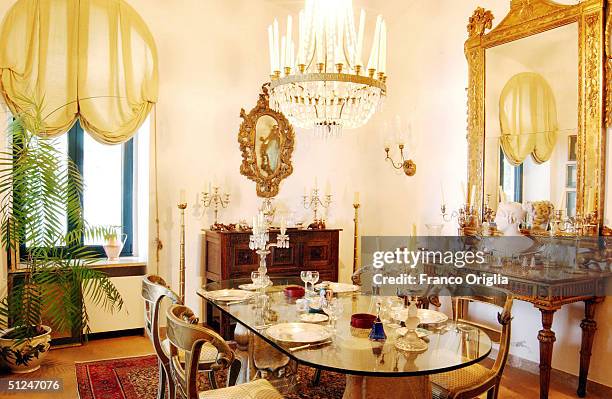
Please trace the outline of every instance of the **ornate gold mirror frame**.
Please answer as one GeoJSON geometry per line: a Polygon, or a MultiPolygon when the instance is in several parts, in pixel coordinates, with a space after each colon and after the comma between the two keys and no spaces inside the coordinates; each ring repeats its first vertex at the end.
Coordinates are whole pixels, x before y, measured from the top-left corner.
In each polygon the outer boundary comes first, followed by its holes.
{"type": "MultiPolygon", "coordinates": [[[[263,85],[256,106],[247,114],[242,108],[239,116],[243,119],[240,129],[238,139],[243,158],[240,169],[240,173],[256,183],[257,196],[264,198],[272,198],[278,194],[281,181],[292,174],[293,170],[291,159],[294,148],[295,135],[293,127],[282,113],[276,112],[269,107],[269,82],[263,85]],[[275,169],[270,168],[269,160],[263,168],[258,157],[258,149],[261,151],[261,142],[258,148],[258,135],[257,129],[258,121],[263,117],[273,118],[275,125],[269,130],[279,129],[273,133],[278,147],[276,155],[275,169]]],[[[272,132],[265,137],[260,136],[259,141],[268,142],[272,132]]]]}
{"type": "Polygon", "coordinates": [[[584,208],[587,186],[595,191],[594,211],[599,225],[603,219],[605,176],[605,142],[604,119],[609,122],[612,100],[606,99],[607,118],[604,114],[604,93],[612,96],[612,91],[605,87],[612,79],[605,79],[612,72],[612,61],[608,58],[604,72],[604,58],[609,50],[604,44],[604,29],[609,36],[612,11],[610,5],[606,6],[610,0],[587,0],[575,5],[563,5],[547,0],[511,0],[510,11],[494,29],[486,33],[492,26],[493,16],[491,12],[481,8],[475,10],[467,26],[469,37],[465,44],[465,53],[469,66],[468,89],[468,177],[469,187],[476,186],[475,202],[482,211],[485,125],[485,85],[486,49],[540,33],[572,23],[578,23],[579,40],[578,95],[579,99],[578,112],[577,175],[577,196],[576,211],[581,215],[584,208]]]}

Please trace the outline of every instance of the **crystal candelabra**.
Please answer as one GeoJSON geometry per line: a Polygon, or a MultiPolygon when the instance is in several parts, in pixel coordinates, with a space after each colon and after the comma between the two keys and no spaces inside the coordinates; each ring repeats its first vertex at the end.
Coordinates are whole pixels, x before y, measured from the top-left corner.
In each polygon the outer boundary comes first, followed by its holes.
{"type": "Polygon", "coordinates": [[[441,213],[442,217],[445,222],[450,222],[453,218],[457,218],[459,229],[459,235],[474,235],[478,232],[479,226],[479,219],[477,210],[469,204],[465,204],[457,211],[453,211],[452,213],[448,214],[446,210],[446,204],[441,204],[441,213]]]}
{"type": "Polygon", "coordinates": [[[201,193],[201,199],[200,201],[203,207],[207,208],[212,207],[214,212],[214,224],[216,225],[218,222],[218,213],[220,209],[224,209],[228,207],[230,202],[230,193],[222,194],[220,192],[220,187],[213,187],[211,192],[210,186],[208,191],[201,193]]]}
{"type": "Polygon", "coordinates": [[[315,187],[311,192],[310,196],[306,195],[303,196],[303,205],[306,210],[312,209],[314,217],[313,223],[315,224],[322,225],[323,223],[322,219],[319,219],[318,214],[319,207],[326,209],[330,207],[332,200],[332,196],[329,194],[325,194],[323,201],[319,194],[319,189],[315,187]]]}
{"type": "Polygon", "coordinates": [[[564,218],[562,208],[554,211],[551,221],[551,234],[553,235],[570,234],[578,236],[584,235],[589,236],[598,234],[597,216],[595,212],[589,213],[585,216],[578,214],[572,217],[564,218]]]}
{"type": "Polygon", "coordinates": [[[266,256],[271,253],[271,247],[284,248],[289,248],[289,237],[286,233],[286,226],[284,218],[281,221],[280,233],[276,235],[276,243],[269,243],[269,226],[265,219],[263,212],[259,212],[257,216],[253,218],[253,227],[251,236],[249,238],[249,248],[257,253],[260,259],[258,271],[261,279],[267,275],[266,256]]]}

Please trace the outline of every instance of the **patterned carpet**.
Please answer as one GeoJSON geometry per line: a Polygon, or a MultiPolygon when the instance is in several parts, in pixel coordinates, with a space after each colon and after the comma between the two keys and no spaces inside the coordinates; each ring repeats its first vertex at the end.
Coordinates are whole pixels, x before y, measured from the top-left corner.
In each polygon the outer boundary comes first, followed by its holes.
{"type": "MultiPolygon", "coordinates": [[[[96,361],[76,364],[76,373],[79,395],[80,399],[155,399],[157,394],[158,374],[157,359],[155,355],[147,355],[138,357],[124,358],[96,361]]],[[[328,372],[322,372],[321,381],[317,387],[312,387],[308,385],[312,378],[315,370],[300,366],[299,371],[300,384],[295,394],[286,395],[287,399],[342,399],[345,383],[345,377],[340,374],[328,372]]],[[[202,389],[209,389],[208,382],[203,378],[202,389]]],[[[224,376],[219,374],[219,386],[224,386],[221,382],[224,376]]]]}

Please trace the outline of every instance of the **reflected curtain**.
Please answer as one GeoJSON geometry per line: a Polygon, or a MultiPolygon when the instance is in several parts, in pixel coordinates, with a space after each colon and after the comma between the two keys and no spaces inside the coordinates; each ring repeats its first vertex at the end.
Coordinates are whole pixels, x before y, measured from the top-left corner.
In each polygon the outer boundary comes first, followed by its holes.
{"type": "Polygon", "coordinates": [[[528,72],[515,75],[508,81],[502,91],[499,102],[499,115],[501,131],[500,143],[506,157],[515,166],[520,165],[530,153],[536,162],[541,163],[548,161],[554,149],[558,130],[558,125],[555,99],[551,88],[544,78],[537,73],[528,72]]]}
{"type": "Polygon", "coordinates": [[[157,54],[153,38],[141,17],[123,0],[19,0],[7,13],[0,29],[0,91],[13,114],[29,109],[23,97],[43,100],[45,123],[41,134],[52,137],[66,133],[78,117],[84,129],[98,141],[107,144],[119,144],[131,138],[146,118],[157,99],[158,85],[157,54]]]}

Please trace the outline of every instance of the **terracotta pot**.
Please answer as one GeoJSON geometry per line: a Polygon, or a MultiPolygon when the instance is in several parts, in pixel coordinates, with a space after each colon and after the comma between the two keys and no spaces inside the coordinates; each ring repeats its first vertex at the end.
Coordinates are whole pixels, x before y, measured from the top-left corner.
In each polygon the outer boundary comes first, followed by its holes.
{"type": "Polygon", "coordinates": [[[45,331],[45,333],[26,340],[15,346],[17,340],[4,338],[8,334],[15,329],[12,328],[4,331],[0,337],[0,358],[5,365],[14,373],[29,373],[38,370],[50,347],[51,335],[51,328],[43,325],[42,327],[45,331]]]}

